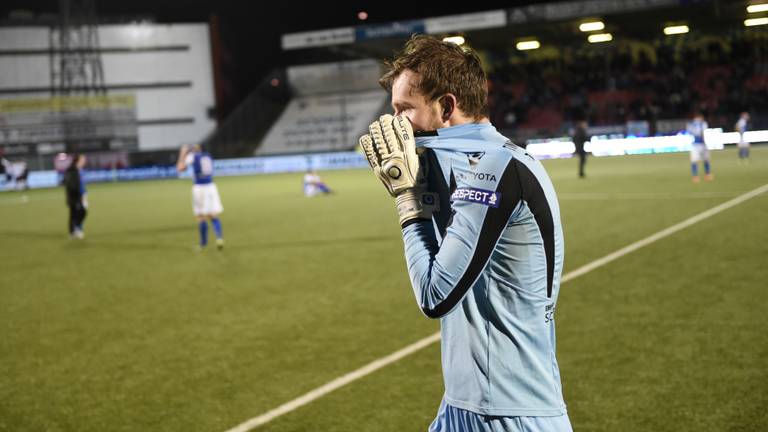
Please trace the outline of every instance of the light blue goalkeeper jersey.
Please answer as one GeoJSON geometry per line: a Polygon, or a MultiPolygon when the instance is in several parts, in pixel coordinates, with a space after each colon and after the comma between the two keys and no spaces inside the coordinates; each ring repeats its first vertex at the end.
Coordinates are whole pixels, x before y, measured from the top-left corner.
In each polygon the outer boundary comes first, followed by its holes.
{"type": "Polygon", "coordinates": [[[555,350],[555,332],[554,315],[563,265],[564,245],[558,201],[552,184],[542,164],[500,134],[489,124],[467,124],[438,130],[431,136],[418,136],[416,145],[427,149],[421,158],[426,168],[430,190],[437,193],[440,208],[431,221],[419,220],[404,224],[403,233],[407,265],[415,297],[424,314],[441,320],[442,356],[446,403],[482,415],[503,416],[558,416],[566,413],[555,350]]]}

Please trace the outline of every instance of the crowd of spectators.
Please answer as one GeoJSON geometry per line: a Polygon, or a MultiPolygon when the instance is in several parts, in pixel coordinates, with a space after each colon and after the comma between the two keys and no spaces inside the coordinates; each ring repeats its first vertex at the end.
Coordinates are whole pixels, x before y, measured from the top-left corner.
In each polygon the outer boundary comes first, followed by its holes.
{"type": "Polygon", "coordinates": [[[635,120],[648,120],[652,135],[657,120],[687,118],[695,111],[703,112],[712,126],[730,128],[741,110],[748,110],[754,113],[768,113],[768,32],[744,32],[726,37],[688,35],[651,41],[616,41],[606,44],[563,47],[524,52],[511,51],[487,51],[483,53],[489,66],[490,103],[492,120],[503,129],[529,129],[551,134],[561,133],[576,120],[587,120],[592,125],[613,125],[635,120]]]}

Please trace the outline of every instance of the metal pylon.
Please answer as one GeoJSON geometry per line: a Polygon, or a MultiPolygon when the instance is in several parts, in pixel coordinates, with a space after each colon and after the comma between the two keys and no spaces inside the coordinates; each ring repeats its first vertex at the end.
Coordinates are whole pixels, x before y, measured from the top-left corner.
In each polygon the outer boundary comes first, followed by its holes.
{"type": "Polygon", "coordinates": [[[89,94],[105,94],[104,74],[100,52],[98,31],[94,0],[59,0],[60,11],[58,25],[52,27],[50,33],[50,71],[52,92],[56,95],[89,94]]]}

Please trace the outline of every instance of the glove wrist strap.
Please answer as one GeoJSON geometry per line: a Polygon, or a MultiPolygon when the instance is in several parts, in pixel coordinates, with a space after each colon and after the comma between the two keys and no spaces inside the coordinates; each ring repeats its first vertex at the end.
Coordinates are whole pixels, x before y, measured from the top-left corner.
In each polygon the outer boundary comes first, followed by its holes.
{"type": "Polygon", "coordinates": [[[428,220],[432,218],[432,214],[436,209],[434,194],[415,189],[408,189],[397,195],[395,201],[401,227],[403,227],[415,219],[423,219],[428,220]]]}

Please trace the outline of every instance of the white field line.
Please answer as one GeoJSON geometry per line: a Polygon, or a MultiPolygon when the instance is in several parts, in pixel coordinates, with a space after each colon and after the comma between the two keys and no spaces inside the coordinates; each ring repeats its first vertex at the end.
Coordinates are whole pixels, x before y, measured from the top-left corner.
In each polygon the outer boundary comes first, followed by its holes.
{"type": "Polygon", "coordinates": [[[356,370],[327,383],[299,397],[261,415],[248,420],[233,428],[228,430],[228,432],[247,432],[259,426],[269,422],[275,418],[292,411],[317,399],[343,386],[372,373],[377,370],[397,361],[432,344],[440,339],[440,333],[438,332],[405,347],[385,357],[376,360],[356,370]]]}
{"type": "Polygon", "coordinates": [[[0,205],[13,205],[26,204],[30,202],[32,200],[26,195],[20,195],[22,196],[18,196],[10,198],[0,198],[0,205]]]}
{"type": "MultiPolygon", "coordinates": [[[[280,406],[231,428],[226,432],[248,432],[281,416],[297,409],[333,391],[420,350],[440,340],[440,333],[438,332],[405,347],[393,353],[372,362],[358,369],[316,388],[305,394],[280,406]]],[[[561,284],[588,273],[617,259],[675,233],[708,218],[768,191],[768,184],[762,186],[687,219],[596,260],[564,275],[561,279],[561,284]]]]}
{"type": "Polygon", "coordinates": [[[48,195],[48,194],[41,196],[24,194],[19,196],[11,197],[3,197],[4,192],[0,191],[0,205],[26,205],[31,203],[35,203],[40,201],[61,200],[63,206],[66,207],[66,200],[63,193],[61,195],[57,194],[53,195],[48,195]]]}
{"type": "Polygon", "coordinates": [[[628,254],[708,218],[768,191],[768,184],[766,184],[698,214],[631,244],[568,273],[561,278],[561,284],[578,277],[628,254]]]}
{"type": "Polygon", "coordinates": [[[735,197],[740,192],[695,192],[691,193],[593,193],[566,193],[558,194],[558,200],[563,201],[613,200],[676,200],[722,198],[726,198],[735,197]]]}

